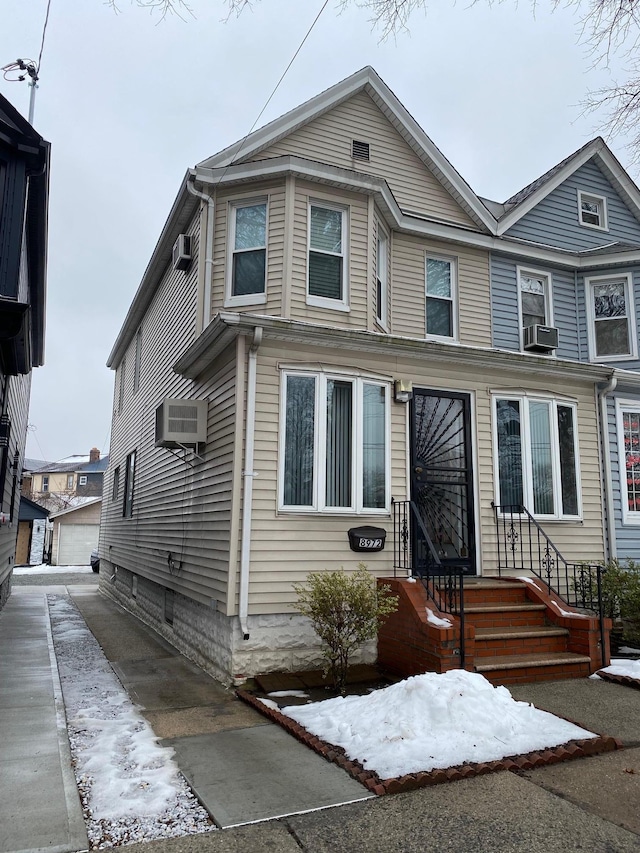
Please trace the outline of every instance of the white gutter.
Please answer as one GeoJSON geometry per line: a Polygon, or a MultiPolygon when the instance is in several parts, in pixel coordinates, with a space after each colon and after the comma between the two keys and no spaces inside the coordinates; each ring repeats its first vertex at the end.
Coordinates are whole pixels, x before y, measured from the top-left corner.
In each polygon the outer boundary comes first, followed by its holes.
{"type": "Polygon", "coordinates": [[[613,392],[617,385],[617,377],[612,374],[605,386],[598,389],[598,396],[601,434],[601,455],[603,462],[603,472],[607,539],[605,543],[605,557],[609,559],[615,559],[617,555],[611,469],[610,450],[608,431],[607,395],[613,392]]]}
{"type": "Polygon", "coordinates": [[[247,373],[247,389],[245,453],[244,485],[242,515],[242,528],[239,595],[239,616],[241,629],[244,641],[249,639],[248,622],[248,602],[251,544],[253,478],[257,475],[254,466],[255,413],[256,395],[257,351],[262,341],[263,333],[262,327],[256,326],[253,332],[253,339],[250,346],[247,373]]]}
{"type": "Polygon", "coordinates": [[[196,189],[193,182],[194,176],[190,176],[186,183],[187,189],[190,193],[206,202],[207,206],[206,226],[205,249],[205,265],[203,291],[202,314],[202,331],[209,325],[211,318],[211,306],[213,275],[213,253],[214,231],[214,200],[212,196],[208,194],[196,189]]]}

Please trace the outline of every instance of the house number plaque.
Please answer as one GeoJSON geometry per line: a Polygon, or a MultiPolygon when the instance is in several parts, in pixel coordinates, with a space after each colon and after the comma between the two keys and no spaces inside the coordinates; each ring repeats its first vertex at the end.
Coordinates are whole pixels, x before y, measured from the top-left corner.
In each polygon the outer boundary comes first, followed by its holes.
{"type": "Polygon", "coordinates": [[[383,550],[385,543],[386,535],[386,530],[382,528],[367,526],[352,528],[348,531],[351,550],[358,552],[374,552],[383,550]]]}

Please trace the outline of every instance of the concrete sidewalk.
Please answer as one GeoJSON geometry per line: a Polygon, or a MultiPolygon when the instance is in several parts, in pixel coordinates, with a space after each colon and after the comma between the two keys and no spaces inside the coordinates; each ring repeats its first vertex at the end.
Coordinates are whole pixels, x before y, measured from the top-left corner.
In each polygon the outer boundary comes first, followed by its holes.
{"type": "Polygon", "coordinates": [[[162,741],[174,747],[181,770],[223,830],[218,832],[144,844],[140,853],[216,852],[335,853],[365,850],[369,853],[423,853],[430,850],[483,853],[518,851],[553,853],[630,853],[640,848],[640,692],[600,681],[580,680],[513,687],[514,697],[570,718],[591,729],[623,739],[626,750],[550,766],[519,775],[500,773],[395,796],[362,800],[368,793],[339,769],[314,754],[240,701],[151,631],[89,585],[17,589],[0,615],[0,853],[34,850],[79,851],[88,846],[70,766],[54,658],[50,654],[45,591],[70,594],[133,700],[144,706],[143,712],[162,741]]]}

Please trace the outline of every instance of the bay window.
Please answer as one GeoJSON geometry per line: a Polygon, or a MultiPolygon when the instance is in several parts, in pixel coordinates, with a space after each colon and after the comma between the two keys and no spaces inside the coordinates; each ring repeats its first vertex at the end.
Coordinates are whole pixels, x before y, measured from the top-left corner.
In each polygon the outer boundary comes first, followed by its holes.
{"type": "Polygon", "coordinates": [[[228,265],[227,299],[233,304],[253,304],[265,301],[266,287],[266,248],[267,202],[260,200],[233,203],[230,207],[230,226],[229,245],[231,250],[228,265]]]}
{"type": "Polygon", "coordinates": [[[280,491],[280,508],[316,511],[387,512],[389,507],[389,387],[386,383],[357,377],[297,372],[283,374],[280,491]]]}
{"type": "Polygon", "coordinates": [[[310,203],[309,208],[308,265],[308,291],[307,300],[309,304],[340,309],[347,309],[345,231],[346,211],[342,208],[316,203],[310,203]]]}
{"type": "Polygon", "coordinates": [[[516,395],[495,398],[496,452],[496,478],[499,505],[509,507],[524,506],[533,516],[551,518],[576,518],[580,517],[577,459],[577,413],[575,404],[556,400],[516,395]]]}

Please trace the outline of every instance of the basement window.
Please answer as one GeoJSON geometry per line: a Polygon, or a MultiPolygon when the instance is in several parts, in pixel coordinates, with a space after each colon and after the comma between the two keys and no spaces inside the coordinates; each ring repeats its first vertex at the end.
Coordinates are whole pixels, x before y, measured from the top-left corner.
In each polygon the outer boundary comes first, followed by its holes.
{"type": "Polygon", "coordinates": [[[352,143],[352,158],[366,161],[370,161],[370,148],[369,143],[363,141],[353,140],[352,143]]]}

